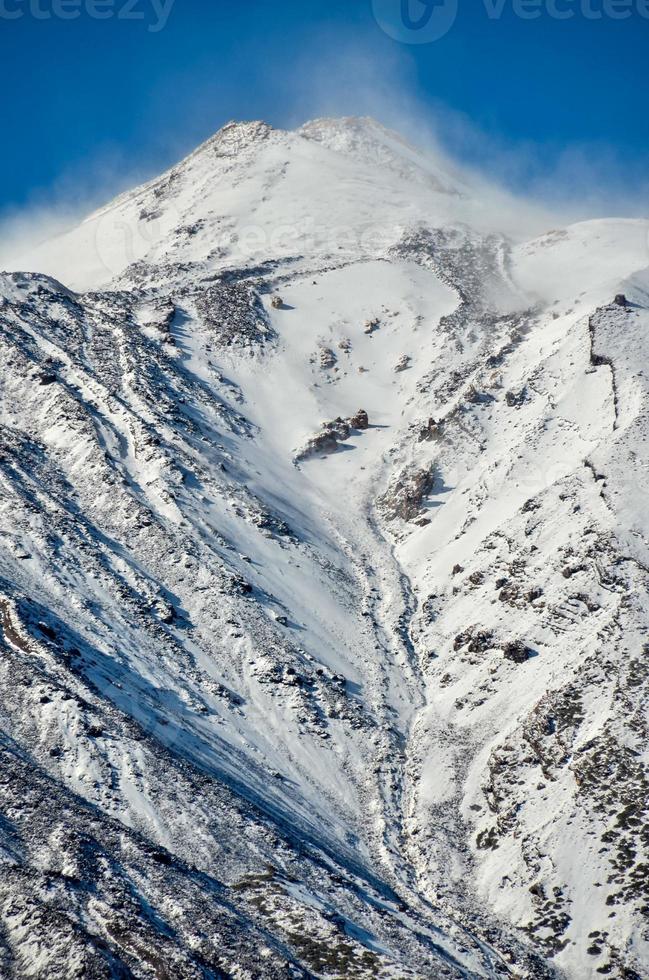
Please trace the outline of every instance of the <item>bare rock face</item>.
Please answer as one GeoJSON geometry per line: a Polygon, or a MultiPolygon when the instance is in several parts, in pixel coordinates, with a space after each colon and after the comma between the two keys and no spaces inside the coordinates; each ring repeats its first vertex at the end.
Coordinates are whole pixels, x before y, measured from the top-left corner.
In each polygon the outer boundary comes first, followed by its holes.
{"type": "Polygon", "coordinates": [[[201,292],[196,302],[196,309],[203,322],[210,328],[218,345],[232,347],[252,347],[261,345],[273,336],[261,299],[253,287],[244,283],[222,281],[201,292]]]}
{"type": "Polygon", "coordinates": [[[403,470],[388,490],[378,501],[379,507],[388,520],[400,519],[407,522],[412,521],[421,516],[422,505],[427,496],[432,492],[435,482],[435,469],[431,466],[417,470],[403,470]]]}
{"type": "Polygon", "coordinates": [[[375,331],[379,329],[380,325],[380,320],[377,318],[371,318],[365,322],[364,327],[364,333],[367,335],[372,335],[375,331]]]}
{"type": "Polygon", "coordinates": [[[628,306],[628,302],[625,294],[617,294],[614,299],[614,305],[616,305],[624,308],[628,306]]]}
{"type": "Polygon", "coordinates": [[[336,452],[340,443],[345,441],[351,433],[351,427],[344,419],[338,418],[332,422],[323,423],[322,431],[309,439],[302,449],[298,451],[294,457],[294,461],[298,462],[314,456],[325,456],[336,452]]]}
{"type": "Polygon", "coordinates": [[[283,300],[279,295],[275,295],[272,299],[271,304],[272,308],[276,310],[282,309],[284,306],[283,300]]]}
{"type": "Polygon", "coordinates": [[[331,429],[327,427],[320,433],[311,438],[299,452],[294,457],[295,461],[298,462],[316,455],[328,455],[334,453],[338,448],[340,440],[337,433],[331,429]]]}
{"type": "Polygon", "coordinates": [[[369,419],[366,410],[360,409],[355,415],[347,419],[339,417],[331,422],[323,423],[322,430],[310,439],[294,456],[294,462],[296,463],[314,456],[324,456],[329,455],[337,451],[340,445],[350,438],[353,429],[363,431],[369,429],[369,419]]]}

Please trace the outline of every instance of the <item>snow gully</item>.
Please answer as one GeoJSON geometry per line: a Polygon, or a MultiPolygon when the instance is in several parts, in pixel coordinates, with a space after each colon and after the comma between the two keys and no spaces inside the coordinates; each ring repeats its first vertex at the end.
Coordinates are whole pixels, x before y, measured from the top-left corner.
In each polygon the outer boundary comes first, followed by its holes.
{"type": "Polygon", "coordinates": [[[175,0],[0,0],[0,20],[16,21],[27,16],[39,21],[54,20],[75,20],[84,15],[95,20],[107,20],[112,19],[137,22],[146,26],[147,30],[152,33],[157,33],[164,29],[168,22],[175,0]]]}

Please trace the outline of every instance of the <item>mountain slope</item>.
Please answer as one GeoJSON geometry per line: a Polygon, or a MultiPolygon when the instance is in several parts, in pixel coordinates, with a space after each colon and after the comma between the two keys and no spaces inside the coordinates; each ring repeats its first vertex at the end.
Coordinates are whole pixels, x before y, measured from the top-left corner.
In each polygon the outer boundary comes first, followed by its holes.
{"type": "Polygon", "coordinates": [[[4,969],[8,976],[217,976],[553,977],[642,976],[649,960],[643,937],[646,780],[646,510],[628,476],[645,465],[646,222],[594,221],[517,243],[504,234],[520,223],[516,203],[485,191],[445,162],[424,157],[370,120],[322,120],[287,134],[258,123],[228,126],[169,173],[123,197],[18,263],[32,272],[8,272],[0,278],[0,342],[3,346],[1,581],[3,743],[7,757],[2,845],[4,969]],[[624,289],[633,305],[608,305],[624,289]]]}

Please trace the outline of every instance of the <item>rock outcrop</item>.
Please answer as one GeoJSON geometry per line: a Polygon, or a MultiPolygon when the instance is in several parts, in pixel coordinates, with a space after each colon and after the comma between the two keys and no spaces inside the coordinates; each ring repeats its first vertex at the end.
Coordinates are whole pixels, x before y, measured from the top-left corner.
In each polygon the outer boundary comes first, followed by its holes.
{"type": "Polygon", "coordinates": [[[336,452],[352,435],[353,430],[364,431],[369,428],[369,420],[367,412],[361,408],[356,414],[347,419],[339,417],[331,422],[322,423],[322,430],[308,440],[305,444],[294,456],[294,461],[297,463],[314,456],[326,456],[336,452]]]}

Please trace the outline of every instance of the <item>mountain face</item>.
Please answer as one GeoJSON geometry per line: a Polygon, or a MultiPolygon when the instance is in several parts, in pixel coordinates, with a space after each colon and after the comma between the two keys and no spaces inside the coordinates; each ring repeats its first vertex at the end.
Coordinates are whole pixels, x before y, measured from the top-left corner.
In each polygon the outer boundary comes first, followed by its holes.
{"type": "Polygon", "coordinates": [[[164,176],[122,197],[0,275],[1,410],[0,742],[0,976],[11,978],[595,978],[643,978],[649,973],[648,896],[649,484],[649,221],[597,221],[522,235],[517,205],[367,120],[321,120],[289,133],[254,124],[231,124],[164,176]]]}

